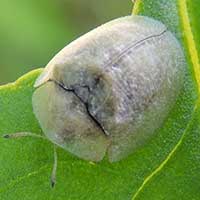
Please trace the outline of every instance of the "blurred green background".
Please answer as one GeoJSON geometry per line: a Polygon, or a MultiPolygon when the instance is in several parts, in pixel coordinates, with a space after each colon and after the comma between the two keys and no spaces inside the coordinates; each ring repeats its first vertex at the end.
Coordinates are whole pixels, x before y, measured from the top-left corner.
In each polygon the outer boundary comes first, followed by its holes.
{"type": "Polygon", "coordinates": [[[131,0],[0,0],[0,85],[13,81],[25,73],[33,69],[40,67],[44,67],[53,56],[68,43],[83,34],[97,26],[110,20],[118,17],[130,14],[132,9],[132,5],[131,0]]]}

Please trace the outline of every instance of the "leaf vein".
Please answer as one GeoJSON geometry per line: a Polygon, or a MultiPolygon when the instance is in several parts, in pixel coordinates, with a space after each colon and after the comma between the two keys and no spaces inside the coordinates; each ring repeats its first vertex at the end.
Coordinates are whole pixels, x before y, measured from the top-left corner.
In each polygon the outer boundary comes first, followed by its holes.
{"type": "Polygon", "coordinates": [[[188,131],[191,127],[193,123],[193,120],[192,119],[194,118],[195,114],[196,111],[198,106],[197,102],[192,113],[191,119],[188,123],[180,139],[173,149],[172,149],[168,155],[154,171],[149,175],[145,178],[142,184],[136,192],[133,197],[132,200],[135,200],[136,198],[146,185],[157,173],[163,169],[163,168],[174,154],[179,147],[181,145],[184,138],[188,131]]]}
{"type": "Polygon", "coordinates": [[[47,165],[44,165],[38,169],[27,174],[23,176],[19,177],[18,177],[15,179],[11,181],[6,185],[4,187],[0,188],[0,193],[1,193],[17,184],[18,183],[28,178],[36,175],[43,171],[43,170],[48,168],[50,164],[45,164],[47,165]]]}

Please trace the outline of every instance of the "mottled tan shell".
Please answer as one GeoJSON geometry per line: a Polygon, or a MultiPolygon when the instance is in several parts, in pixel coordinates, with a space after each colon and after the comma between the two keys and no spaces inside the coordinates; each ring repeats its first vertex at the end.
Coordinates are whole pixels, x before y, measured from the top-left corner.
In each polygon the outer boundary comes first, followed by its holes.
{"type": "Polygon", "coordinates": [[[99,27],[81,37],[68,45],[62,50],[51,60],[35,83],[36,90],[33,96],[33,104],[34,112],[47,138],[56,144],[83,159],[94,161],[101,161],[107,152],[110,161],[117,161],[125,157],[131,153],[152,135],[157,128],[161,126],[169,111],[174,103],[183,83],[183,79],[185,64],[185,60],[181,47],[176,39],[165,26],[160,22],[147,17],[139,16],[129,16],[114,20],[99,27]]]}

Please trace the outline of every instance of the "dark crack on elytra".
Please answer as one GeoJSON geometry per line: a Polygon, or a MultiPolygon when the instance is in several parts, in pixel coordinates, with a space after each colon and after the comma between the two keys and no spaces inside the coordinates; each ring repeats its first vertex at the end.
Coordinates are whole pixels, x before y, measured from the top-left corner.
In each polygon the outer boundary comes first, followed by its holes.
{"type": "Polygon", "coordinates": [[[114,59],[110,60],[105,64],[104,68],[107,70],[107,68],[111,66],[116,66],[114,65],[118,63],[117,62],[131,50],[138,45],[142,43],[151,39],[163,36],[168,30],[168,28],[165,28],[163,31],[157,34],[151,35],[145,38],[133,43],[131,42],[127,47],[122,50],[122,52],[116,55],[114,55],[114,59]]]}
{"type": "MultiPolygon", "coordinates": [[[[78,95],[73,87],[69,88],[68,88],[62,84],[55,80],[51,80],[53,79],[49,80],[49,82],[53,82],[63,89],[64,90],[68,92],[71,92],[84,104],[88,115],[97,126],[103,133],[105,136],[109,136],[109,134],[97,119],[91,114],[89,109],[89,105],[88,103],[83,101],[81,97],[78,95]]],[[[89,86],[84,85],[83,87],[87,88],[90,93],[90,90],[89,86]]],[[[80,87],[82,87],[81,85],[80,87]]]]}

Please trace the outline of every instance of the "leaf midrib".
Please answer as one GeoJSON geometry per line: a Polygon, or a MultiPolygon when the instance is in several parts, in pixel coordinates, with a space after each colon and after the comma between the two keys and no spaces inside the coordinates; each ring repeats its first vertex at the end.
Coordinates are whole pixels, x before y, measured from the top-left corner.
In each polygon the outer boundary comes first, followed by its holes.
{"type": "Polygon", "coordinates": [[[198,53],[194,38],[194,34],[193,36],[191,25],[190,22],[189,15],[187,7],[187,0],[178,0],[179,10],[179,11],[181,18],[181,24],[185,34],[185,38],[184,38],[186,42],[188,50],[189,50],[189,55],[190,55],[193,66],[193,68],[197,84],[198,88],[198,92],[200,95],[200,65],[198,53]]]}

